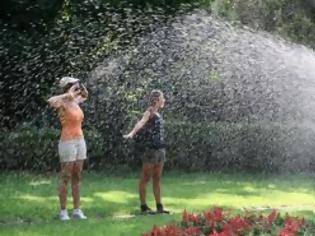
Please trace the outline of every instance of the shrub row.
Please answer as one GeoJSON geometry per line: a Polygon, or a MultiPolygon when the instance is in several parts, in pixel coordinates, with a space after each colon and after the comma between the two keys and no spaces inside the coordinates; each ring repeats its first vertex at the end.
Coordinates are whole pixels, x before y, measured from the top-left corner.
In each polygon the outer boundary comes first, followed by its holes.
{"type": "MultiPolygon", "coordinates": [[[[260,123],[251,124],[245,123],[220,123],[216,122],[206,123],[170,122],[165,125],[168,144],[166,168],[173,169],[212,171],[240,170],[249,171],[265,171],[270,172],[287,170],[299,172],[311,171],[315,157],[315,132],[306,126],[299,125],[285,125],[277,123],[264,124],[260,123]]],[[[1,132],[0,137],[0,169],[13,170],[19,169],[34,170],[53,170],[59,167],[57,148],[59,133],[58,129],[29,127],[10,132],[1,132]]],[[[135,168],[141,165],[140,153],[135,152],[133,142],[124,140],[120,137],[112,137],[87,127],[85,133],[88,149],[88,159],[87,164],[89,169],[101,169],[122,167],[135,168]]]]}

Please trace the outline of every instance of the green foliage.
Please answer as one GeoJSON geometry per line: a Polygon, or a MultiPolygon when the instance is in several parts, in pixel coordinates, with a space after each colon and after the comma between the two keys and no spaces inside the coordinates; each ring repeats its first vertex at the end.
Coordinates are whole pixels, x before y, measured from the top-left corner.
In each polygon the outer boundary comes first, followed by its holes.
{"type": "Polygon", "coordinates": [[[24,129],[21,129],[17,132],[1,133],[0,140],[0,150],[2,150],[2,157],[0,160],[0,164],[6,169],[22,169],[45,170],[53,169],[57,165],[58,161],[57,144],[53,141],[58,139],[58,131],[51,129],[45,129],[28,128],[24,129]]]}
{"type": "MultiPolygon", "coordinates": [[[[129,46],[132,41],[136,41],[139,36],[149,30],[155,23],[155,11],[142,12],[137,6],[129,5],[125,1],[118,6],[112,7],[105,1],[65,1],[55,14],[55,18],[47,27],[47,23],[42,30],[35,25],[27,28],[18,23],[12,23],[10,19],[4,17],[0,19],[4,26],[0,33],[1,40],[0,45],[0,57],[1,65],[0,76],[4,79],[0,85],[0,104],[1,108],[0,119],[0,126],[11,129],[21,122],[34,120],[34,113],[38,117],[46,105],[45,98],[54,91],[50,88],[55,86],[56,78],[67,75],[76,76],[82,78],[87,78],[90,71],[106,58],[114,55],[117,51],[129,46]],[[132,23],[125,24],[123,20],[128,14],[132,14],[132,23]]],[[[119,80],[116,84],[106,84],[114,91],[123,95],[124,88],[119,80]]],[[[162,15],[172,14],[177,9],[165,6],[166,10],[156,9],[162,15]]],[[[21,6],[22,15],[32,15],[34,21],[40,21],[36,14],[33,15],[28,11],[24,12],[21,6]]],[[[11,15],[12,3],[4,14],[11,15]]],[[[26,0],[24,4],[30,4],[26,0]]]]}
{"type": "Polygon", "coordinates": [[[212,6],[212,9],[214,13],[232,21],[238,21],[242,24],[247,25],[255,29],[264,30],[275,33],[277,33],[295,42],[304,44],[315,48],[315,43],[314,32],[310,29],[313,29],[315,25],[315,18],[313,13],[315,12],[315,5],[313,1],[296,0],[298,1],[290,0],[289,1],[283,0],[233,0],[235,1],[227,0],[222,1],[220,0],[215,0],[212,6]]]}
{"type": "MultiPolygon", "coordinates": [[[[30,121],[33,127],[52,127],[52,116],[47,109],[46,98],[53,93],[56,77],[71,75],[86,78],[89,72],[105,59],[109,58],[119,50],[134,44],[138,37],[151,30],[155,22],[155,10],[158,14],[173,15],[182,3],[194,3],[187,7],[186,11],[196,7],[204,8],[233,21],[237,21],[255,28],[278,33],[298,42],[315,47],[314,18],[315,5],[313,1],[257,0],[201,0],[197,2],[188,0],[160,1],[151,0],[143,1],[63,1],[57,0],[19,1],[1,1],[0,23],[4,26],[0,32],[0,59],[1,63],[0,78],[0,124],[1,132],[0,137],[1,167],[11,169],[52,169],[58,164],[57,147],[58,131],[50,128],[35,128],[19,129],[19,124],[25,121],[30,121]],[[136,15],[142,14],[146,22],[140,22],[142,16],[128,25],[120,25],[120,19],[124,18],[128,12],[123,6],[131,7],[136,15]],[[147,15],[136,9],[140,6],[148,9],[157,5],[163,9],[157,8],[151,9],[147,15]]],[[[224,88],[220,88],[220,79],[216,70],[211,70],[207,80],[218,86],[205,100],[205,94],[209,94],[209,89],[201,83],[189,92],[186,88],[190,86],[191,80],[179,80],[171,86],[165,81],[153,82],[148,79],[138,80],[138,75],[124,75],[124,82],[120,78],[113,80],[96,82],[90,89],[91,98],[87,103],[85,127],[90,159],[89,164],[91,168],[100,168],[105,165],[124,164],[138,165],[140,160],[133,153],[131,144],[122,140],[121,136],[135,121],[134,113],[139,115],[138,107],[145,107],[143,97],[152,87],[174,89],[173,107],[169,107],[166,116],[180,120],[167,124],[167,134],[170,145],[168,167],[175,168],[212,170],[219,168],[262,170],[278,170],[283,162],[290,167],[297,166],[301,169],[309,164],[314,151],[312,147],[313,133],[309,130],[299,129],[291,136],[291,128],[273,124],[265,125],[240,123],[243,117],[235,117],[228,112],[209,114],[203,114],[204,110],[221,110],[216,108],[228,108],[229,104],[224,104],[224,88]],[[220,122],[212,123],[199,123],[204,120],[220,122]],[[297,147],[287,151],[286,145],[297,147]],[[223,123],[231,120],[239,123],[223,123]]],[[[246,110],[241,112],[246,117],[250,111],[246,110]]],[[[240,102],[236,98],[234,103],[240,102]]]]}
{"type": "MultiPolygon", "coordinates": [[[[166,168],[174,169],[215,171],[232,170],[263,171],[271,172],[276,171],[310,171],[314,162],[313,158],[315,137],[314,132],[306,128],[285,126],[278,124],[258,124],[216,122],[211,123],[167,122],[166,131],[168,144],[166,168]]],[[[3,156],[0,165],[4,169],[17,169],[50,170],[58,168],[59,158],[57,153],[58,131],[54,129],[42,129],[26,128],[6,133],[2,133],[0,137],[0,148],[3,156]]],[[[122,139],[121,134],[113,132],[110,126],[103,129],[94,129],[89,125],[85,132],[88,150],[88,162],[89,169],[98,169],[128,166],[132,168],[141,166],[141,154],[134,150],[133,142],[128,142],[122,139]]]]}
{"type": "Polygon", "coordinates": [[[59,12],[62,7],[64,0],[35,0],[37,1],[29,0],[11,0],[9,1],[1,1],[0,5],[1,11],[0,17],[0,21],[4,21],[2,23],[7,24],[11,27],[23,32],[23,31],[34,32],[34,30],[38,30],[42,32],[48,29],[51,25],[55,19],[59,12]]]}
{"type": "Polygon", "coordinates": [[[171,165],[185,169],[206,170],[221,170],[225,169],[244,170],[276,170],[280,167],[281,157],[281,150],[277,142],[269,138],[279,135],[272,130],[258,124],[216,123],[199,123],[195,124],[188,122],[183,123],[176,123],[168,126],[170,145],[169,153],[171,165]]]}
{"type": "Polygon", "coordinates": [[[236,21],[239,20],[239,17],[234,9],[234,5],[233,1],[229,0],[215,0],[211,6],[211,9],[214,14],[217,15],[221,16],[227,19],[232,21],[236,21]]]}
{"type": "MultiPolygon", "coordinates": [[[[2,39],[0,43],[0,56],[1,66],[0,75],[3,81],[0,85],[0,127],[13,128],[21,122],[34,120],[34,113],[38,117],[46,105],[45,100],[48,95],[52,93],[51,89],[57,77],[69,75],[84,77],[101,62],[115,53],[119,49],[126,47],[141,34],[151,30],[157,14],[173,15],[184,4],[189,3],[185,9],[185,12],[197,7],[209,10],[232,21],[237,21],[255,28],[278,33],[295,41],[311,46],[315,46],[315,35],[313,31],[315,24],[314,12],[315,5],[312,1],[256,0],[214,0],[206,0],[192,1],[188,0],[158,1],[153,0],[141,1],[107,1],[103,0],[91,1],[83,1],[39,0],[35,2],[27,0],[2,1],[0,20],[3,25],[0,35],[2,39]],[[142,18],[128,22],[128,25],[120,25],[120,20],[131,12],[124,9],[127,5],[136,15],[143,14],[145,21],[139,22],[142,18]],[[140,7],[150,9],[148,15],[153,14],[152,19],[136,9],[140,7]],[[155,8],[157,6],[164,8],[155,8]]],[[[111,85],[113,90],[125,95],[123,91],[126,87],[119,84],[111,85]]],[[[125,75],[124,79],[129,80],[126,84],[135,84],[134,77],[125,75]]],[[[211,72],[210,79],[215,81],[218,77],[211,72]]],[[[175,84],[176,87],[187,86],[184,84],[175,84]]],[[[187,108],[188,113],[195,112],[187,108]]],[[[200,100],[201,95],[195,99],[200,100]]],[[[222,120],[220,116],[215,118],[222,120]]]]}

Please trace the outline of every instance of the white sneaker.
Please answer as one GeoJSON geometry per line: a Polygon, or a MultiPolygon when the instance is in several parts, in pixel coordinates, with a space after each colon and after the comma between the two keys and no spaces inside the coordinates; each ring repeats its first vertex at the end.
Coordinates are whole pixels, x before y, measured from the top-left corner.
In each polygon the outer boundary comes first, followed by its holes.
{"type": "Polygon", "coordinates": [[[59,214],[59,218],[61,221],[65,221],[70,220],[70,218],[68,214],[68,212],[65,208],[64,210],[61,210],[59,214]]]}
{"type": "Polygon", "coordinates": [[[73,217],[75,219],[87,219],[87,218],[84,214],[81,209],[75,209],[73,212],[72,218],[73,217]]]}

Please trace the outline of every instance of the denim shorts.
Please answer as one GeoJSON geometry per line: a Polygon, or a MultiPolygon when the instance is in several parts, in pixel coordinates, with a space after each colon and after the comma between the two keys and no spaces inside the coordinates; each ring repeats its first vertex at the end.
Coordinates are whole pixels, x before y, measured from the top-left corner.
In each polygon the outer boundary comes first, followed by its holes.
{"type": "Polygon", "coordinates": [[[58,151],[60,159],[60,162],[71,162],[79,160],[85,160],[87,156],[87,152],[86,145],[84,138],[79,138],[81,139],[77,139],[62,141],[60,139],[58,146],[58,151]]]}
{"type": "Polygon", "coordinates": [[[143,163],[161,164],[164,164],[165,160],[165,156],[166,152],[164,148],[158,149],[152,149],[146,148],[146,150],[144,152],[142,162],[143,160],[143,163]]]}

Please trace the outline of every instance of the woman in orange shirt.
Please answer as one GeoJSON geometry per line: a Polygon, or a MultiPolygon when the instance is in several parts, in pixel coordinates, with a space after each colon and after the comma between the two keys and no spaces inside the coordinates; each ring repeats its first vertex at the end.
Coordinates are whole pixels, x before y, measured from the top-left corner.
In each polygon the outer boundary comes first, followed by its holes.
{"type": "Polygon", "coordinates": [[[87,219],[80,208],[80,187],[81,173],[84,161],[86,158],[86,145],[83,134],[82,127],[82,123],[84,118],[84,114],[79,105],[87,99],[88,95],[87,89],[81,84],[78,79],[70,77],[63,77],[60,81],[60,85],[64,90],[64,94],[51,97],[48,101],[51,106],[57,110],[60,120],[62,126],[61,135],[58,147],[61,165],[61,170],[59,188],[60,211],[59,218],[62,220],[70,220],[66,206],[67,196],[67,184],[71,181],[73,201],[74,210],[73,213],[73,218],[78,219],[87,219]]]}

